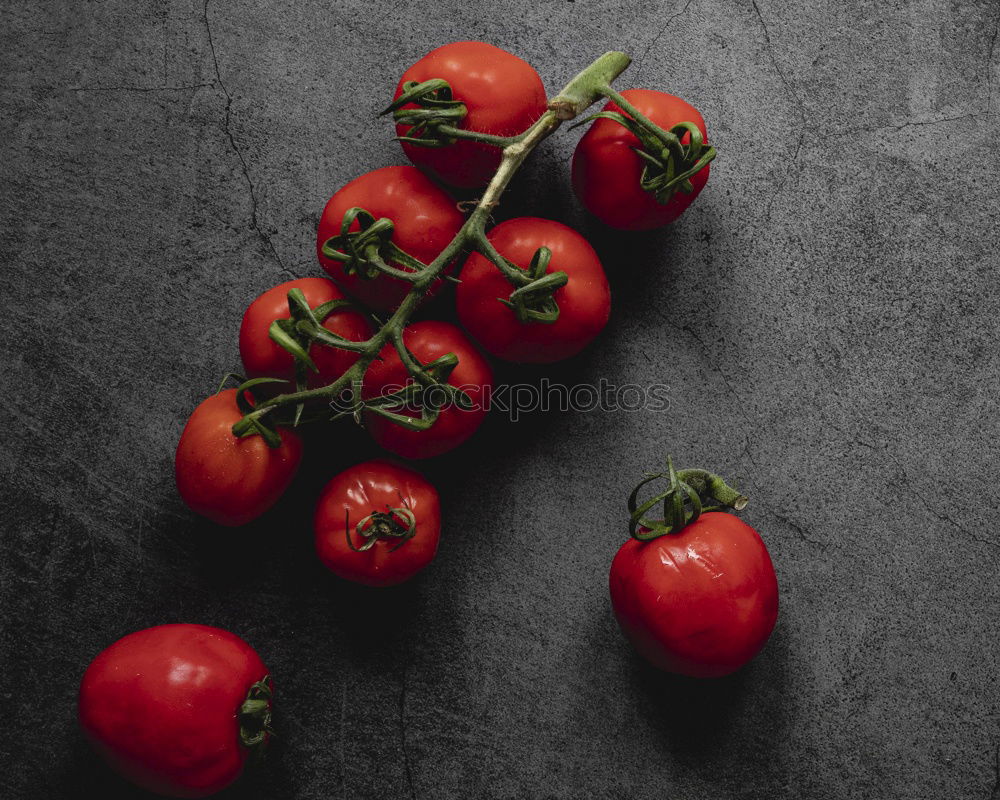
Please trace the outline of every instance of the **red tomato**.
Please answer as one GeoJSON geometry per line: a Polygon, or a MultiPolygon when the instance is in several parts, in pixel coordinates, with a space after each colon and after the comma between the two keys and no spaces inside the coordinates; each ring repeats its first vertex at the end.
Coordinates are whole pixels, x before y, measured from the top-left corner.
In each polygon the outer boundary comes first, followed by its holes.
{"type": "Polygon", "coordinates": [[[610,589],[613,608],[621,628],[641,655],[661,669],[696,677],[726,676],[745,664],[763,647],[774,627],[778,610],[778,585],[767,549],[755,530],[735,516],[722,512],[707,512],[677,533],[660,536],[645,543],[632,538],[623,544],[610,567],[610,589]]]}
{"type": "MultiPolygon", "coordinates": [[[[442,408],[437,419],[430,428],[420,431],[407,429],[393,421],[370,411],[365,411],[365,425],[375,440],[383,447],[405,458],[417,459],[439,455],[459,446],[476,431],[486,416],[492,383],[492,370],[483,356],[456,326],[440,321],[416,322],[404,329],[404,345],[424,365],[452,352],[459,360],[446,383],[461,388],[469,397],[474,407],[466,409],[452,405],[442,408]]],[[[396,351],[390,342],[368,369],[363,382],[362,395],[366,401],[413,382],[396,351]]],[[[420,417],[417,411],[390,409],[409,416],[420,417]]]]}
{"type": "Polygon", "coordinates": [[[504,222],[490,231],[488,237],[499,253],[520,267],[527,268],[536,250],[543,246],[552,251],[547,273],[564,271],[569,281],[552,294],[559,307],[559,318],[553,323],[519,322],[513,309],[500,301],[509,297],[513,287],[494,264],[479,253],[472,254],[464,264],[456,291],[457,312],[462,324],[488,352],[503,359],[520,362],[549,363],[577,354],[605,327],[610,311],[610,290],[598,256],[586,240],[572,229],[557,222],[536,218],[518,218],[504,222]]]}
{"type": "MultiPolygon", "coordinates": [[[[392,242],[406,253],[427,265],[450,243],[464,223],[464,219],[450,196],[414,167],[394,166],[371,171],[350,182],[334,194],[326,205],[318,227],[317,250],[319,261],[326,271],[347,291],[371,309],[385,312],[394,310],[412,287],[408,282],[383,274],[370,279],[345,273],[343,263],[325,257],[322,252],[323,245],[331,238],[340,234],[344,214],[353,207],[363,208],[377,219],[388,218],[394,223],[392,242]]],[[[350,230],[361,230],[356,219],[350,230]]],[[[390,266],[403,267],[390,261],[390,266]]],[[[437,280],[431,290],[441,284],[437,280]]]]}
{"type": "MultiPolygon", "coordinates": [[[[641,144],[636,136],[616,121],[602,118],[595,121],[577,145],[572,162],[572,175],[575,192],[588,210],[608,225],[625,230],[644,230],[663,226],[677,219],[695,199],[708,181],[710,165],[706,166],[690,178],[693,189],[691,193],[675,192],[666,204],[659,203],[654,195],[639,186],[644,163],[632,148],[641,144]]],[[[629,89],[620,94],[655,124],[666,130],[681,122],[693,122],[708,141],[704,119],[695,108],[680,98],[658,91],[643,89],[629,89]]],[[[609,102],[602,110],[622,112],[614,102],[609,102]]],[[[681,142],[687,144],[690,135],[685,134],[681,142]]]]}
{"type": "MultiPolygon", "coordinates": [[[[432,51],[418,61],[403,74],[394,97],[402,95],[404,83],[411,81],[420,83],[437,78],[446,80],[451,88],[452,98],[464,104],[468,113],[455,128],[506,137],[517,135],[529,128],[547,109],[547,100],[543,82],[533,67],[521,59],[493,45],[475,41],[449,43],[432,51]]],[[[462,188],[473,188],[486,185],[500,164],[501,152],[499,147],[466,140],[459,140],[445,147],[427,147],[402,141],[403,150],[411,161],[445,183],[462,188]]],[[[409,127],[397,124],[397,136],[408,135],[409,127]]]]}
{"type": "Polygon", "coordinates": [[[335,476],[322,491],[314,519],[315,542],[318,555],[327,567],[340,577],[371,586],[389,586],[404,582],[428,565],[436,553],[440,532],[440,510],[438,493],[432,484],[414,470],[382,459],[357,464],[335,476]],[[408,531],[414,531],[408,539],[399,535],[408,531]],[[362,524],[362,534],[357,533],[358,523],[362,524]]]}
{"type": "MultiPolygon", "coordinates": [[[[331,281],[321,278],[304,278],[283,283],[265,292],[250,304],[243,317],[239,340],[240,354],[248,377],[276,377],[292,381],[288,386],[277,385],[283,392],[294,391],[295,372],[293,356],[269,337],[269,330],[274,320],[290,318],[287,295],[291,289],[301,289],[311,309],[332,301],[344,299],[344,295],[331,281]]],[[[319,372],[308,371],[308,387],[315,388],[329,384],[342,375],[357,359],[357,353],[314,342],[308,351],[319,372]]],[[[358,311],[345,308],[333,312],[323,323],[324,328],[351,341],[365,341],[372,333],[371,326],[366,317],[358,311]]]]}
{"type": "MultiPolygon", "coordinates": [[[[173,797],[198,798],[214,794],[232,783],[241,773],[250,751],[241,739],[241,707],[250,694],[261,697],[270,708],[270,692],[253,686],[268,678],[266,668],[255,651],[243,640],[227,631],[203,625],[173,624],[150,628],[127,635],[99,654],[88,667],[80,686],[78,703],[79,723],[96,750],[117,772],[146,790],[173,797]]],[[[263,725],[262,744],[266,744],[268,711],[260,710],[253,732],[263,725]]]]}
{"type": "Polygon", "coordinates": [[[204,400],[191,415],[180,438],[175,457],[175,475],[179,494],[190,509],[222,525],[235,526],[245,524],[267,511],[284,493],[294,476],[301,459],[302,445],[298,434],[284,428],[278,428],[282,446],[272,449],[259,434],[237,439],[230,428],[244,416],[236,402],[236,389],[227,389],[204,400]]]}

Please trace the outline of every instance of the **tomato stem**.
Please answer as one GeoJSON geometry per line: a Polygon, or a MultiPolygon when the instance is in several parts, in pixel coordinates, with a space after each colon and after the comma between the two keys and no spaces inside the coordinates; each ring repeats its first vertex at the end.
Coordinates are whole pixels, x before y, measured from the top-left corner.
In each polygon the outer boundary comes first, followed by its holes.
{"type": "Polygon", "coordinates": [[[701,514],[707,511],[731,510],[740,511],[747,505],[748,498],[728,485],[720,476],[702,469],[675,470],[670,456],[667,456],[667,472],[648,474],[633,490],[628,499],[628,507],[630,515],[630,535],[641,541],[649,541],[664,535],[677,533],[685,527],[696,521],[701,514]],[[667,479],[670,485],[667,490],[639,504],[638,497],[640,490],[648,484],[659,479],[667,479]],[[647,520],[644,515],[661,502],[663,509],[663,519],[647,520]]]}
{"type": "Polygon", "coordinates": [[[693,122],[679,122],[668,131],[655,124],[608,84],[597,89],[601,94],[614,102],[624,113],[601,111],[578,124],[597,118],[610,119],[624,126],[638,138],[641,146],[633,149],[644,163],[640,184],[643,189],[654,195],[658,203],[665,204],[679,191],[689,194],[693,189],[690,178],[709,164],[717,155],[716,148],[705,144],[701,130],[693,122]],[[688,145],[682,144],[682,139],[688,136],[688,145]]]}
{"type": "Polygon", "coordinates": [[[237,714],[240,731],[240,740],[243,746],[249,749],[253,758],[262,757],[269,738],[274,735],[271,725],[271,706],[273,695],[272,682],[269,675],[265,675],[262,679],[251,685],[248,690],[246,697],[237,714]]]}
{"type": "MultiPolygon", "coordinates": [[[[308,308],[302,309],[299,298],[288,297],[296,321],[295,330],[304,340],[289,348],[298,363],[312,341],[358,353],[358,359],[346,372],[326,386],[306,389],[300,373],[295,389],[263,399],[232,428],[235,435],[250,435],[268,430],[261,418],[280,408],[296,408],[292,423],[336,419],[348,413],[359,420],[362,409],[370,409],[404,425],[421,428],[433,423],[439,410],[431,409],[420,418],[404,417],[381,408],[388,398],[364,401],[361,396],[362,377],[386,344],[393,343],[412,378],[421,386],[436,385],[448,389],[437,372],[413,359],[402,345],[402,331],[432,285],[451,264],[470,251],[478,251],[498,267],[514,288],[510,299],[526,322],[553,322],[558,313],[550,294],[567,280],[563,272],[544,274],[537,268],[546,256],[539,252],[527,271],[502,258],[485,236],[490,215],[513,177],[537,145],[567,120],[574,118],[610,92],[609,84],[625,70],[632,60],[623,52],[607,52],[582,71],[548,102],[548,109],[527,129],[515,137],[499,137],[460,130],[453,125],[464,115],[464,106],[451,98],[450,88],[444,81],[431,81],[406,87],[407,93],[384,111],[406,116],[425,132],[434,130],[447,138],[467,138],[502,147],[501,164],[456,236],[430,264],[423,264],[396,248],[391,241],[392,221],[375,218],[363,209],[352,209],[345,215],[339,235],[323,245],[323,255],[346,264],[348,269],[370,277],[380,272],[411,283],[411,289],[390,317],[365,342],[350,342],[326,331],[308,308]],[[303,404],[326,400],[328,407],[303,416],[303,404]],[[348,410],[329,408],[346,394],[348,410]],[[384,254],[412,271],[401,270],[388,264],[384,254]],[[401,109],[407,102],[418,102],[422,109],[401,109]],[[349,231],[356,220],[361,229],[349,231]]],[[[269,443],[280,442],[276,435],[268,438],[269,443]]]]}
{"type": "Polygon", "coordinates": [[[389,539],[398,540],[389,552],[397,550],[416,535],[416,518],[412,510],[406,506],[404,501],[404,506],[389,508],[385,511],[374,511],[359,522],[354,528],[354,533],[363,540],[361,545],[354,545],[350,523],[350,512],[345,507],[345,534],[348,546],[353,552],[363,552],[372,548],[379,539],[389,539]]]}

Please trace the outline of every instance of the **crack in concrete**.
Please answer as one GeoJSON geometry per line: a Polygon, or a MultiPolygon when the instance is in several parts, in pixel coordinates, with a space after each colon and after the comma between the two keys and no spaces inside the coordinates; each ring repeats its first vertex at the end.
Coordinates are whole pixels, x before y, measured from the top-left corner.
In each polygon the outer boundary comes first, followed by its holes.
{"type": "Polygon", "coordinates": [[[991,115],[992,111],[993,85],[993,60],[995,47],[1000,29],[1000,13],[998,13],[988,51],[986,68],[987,76],[987,103],[985,115],[988,119],[991,115]]]}
{"type": "Polygon", "coordinates": [[[766,500],[762,499],[763,496],[758,487],[754,495],[749,499],[752,504],[755,500],[757,505],[761,507],[773,517],[789,526],[803,542],[816,547],[821,551],[825,553],[828,548],[832,546],[831,542],[827,542],[809,537],[807,530],[790,517],[774,508],[766,500]]]}
{"type": "Polygon", "coordinates": [[[407,743],[407,731],[405,710],[409,667],[407,658],[404,662],[402,671],[398,710],[400,733],[400,742],[406,779],[411,800],[417,800],[413,782],[413,778],[407,743]]]}
{"type": "MultiPolygon", "coordinates": [[[[881,452],[895,465],[902,479],[900,483],[911,495],[915,497],[927,512],[938,520],[951,526],[967,537],[977,542],[996,549],[1000,549],[1000,543],[976,535],[970,530],[947,514],[934,509],[927,501],[923,493],[916,488],[901,461],[890,452],[887,446],[880,448],[873,444],[862,440],[856,437],[850,439],[856,444],[869,449],[881,452]]],[[[829,425],[840,432],[845,433],[841,429],[834,425],[829,425]]]]}
{"type": "Polygon", "coordinates": [[[752,7],[761,25],[763,32],[769,58],[780,78],[788,94],[792,99],[798,110],[803,122],[804,127],[807,120],[804,104],[792,87],[787,77],[776,59],[768,27],[761,13],[756,0],[751,0],[752,7]]]}
{"type": "Polygon", "coordinates": [[[264,232],[260,225],[258,200],[255,186],[251,177],[246,160],[235,139],[231,124],[233,98],[222,78],[208,12],[209,0],[205,0],[203,10],[203,18],[216,77],[216,82],[225,97],[224,118],[224,130],[232,149],[240,164],[243,175],[248,187],[251,203],[251,226],[279,266],[280,271],[293,278],[297,278],[285,265],[269,236],[264,232]]]}
{"type": "Polygon", "coordinates": [[[653,47],[661,38],[673,22],[686,13],[688,9],[692,4],[694,0],[687,0],[681,10],[671,15],[650,42],[636,62],[640,66],[644,64],[646,58],[653,47]]]}
{"type": "Polygon", "coordinates": [[[798,111],[802,125],[800,129],[794,152],[790,161],[790,165],[780,183],[776,186],[763,216],[762,227],[769,223],[775,202],[794,172],[807,130],[809,129],[808,118],[805,107],[801,99],[795,91],[776,58],[768,27],[762,15],[756,0],[751,0],[752,8],[760,23],[763,33],[768,56],[782,83],[787,94],[792,100],[798,111]]]}
{"type": "MultiPolygon", "coordinates": [[[[743,452],[756,470],[761,471],[750,450],[750,433],[754,425],[745,409],[745,405],[724,371],[710,356],[710,351],[699,335],[688,325],[678,326],[661,313],[657,312],[665,324],[688,335],[698,344],[703,359],[710,369],[720,377],[729,393],[736,401],[736,407],[746,424],[748,429],[743,432],[745,441],[743,452]]],[[[802,541],[818,547],[824,552],[832,544],[809,537],[807,530],[785,514],[777,510],[765,500],[759,486],[754,482],[755,490],[750,502],[754,501],[773,517],[791,527],[802,541]]]]}
{"type": "Polygon", "coordinates": [[[930,126],[970,119],[978,119],[987,115],[980,113],[967,113],[950,117],[945,117],[933,120],[914,120],[894,125],[871,127],[864,127],[822,132],[817,128],[810,129],[820,141],[835,137],[863,133],[874,134],[892,131],[897,131],[912,127],[930,126]]]}
{"type": "Polygon", "coordinates": [[[70,92],[126,92],[149,93],[194,90],[213,86],[215,84],[209,83],[200,83],[189,85],[148,87],[130,86],[93,86],[71,87],[66,90],[70,92]]]}

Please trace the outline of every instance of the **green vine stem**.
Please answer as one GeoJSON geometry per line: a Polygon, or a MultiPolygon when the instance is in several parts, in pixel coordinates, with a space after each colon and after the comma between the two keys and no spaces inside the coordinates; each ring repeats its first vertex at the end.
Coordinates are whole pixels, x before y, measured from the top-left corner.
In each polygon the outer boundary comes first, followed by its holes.
{"type": "Polygon", "coordinates": [[[671,458],[667,456],[667,472],[648,474],[633,490],[628,499],[628,508],[630,515],[630,533],[632,537],[644,542],[666,535],[676,533],[697,520],[703,512],[729,509],[740,511],[747,505],[748,498],[728,485],[720,476],[702,469],[675,470],[671,458]],[[667,490],[640,504],[638,500],[639,493],[648,483],[665,478],[669,484],[667,490]],[[644,518],[645,513],[662,502],[663,518],[651,520],[644,518]]]}
{"type": "MultiPolygon", "coordinates": [[[[406,94],[386,110],[400,112],[400,106],[417,98],[428,113],[412,117],[412,123],[435,127],[448,137],[475,138],[502,147],[501,164],[456,236],[429,265],[390,249],[384,251],[411,271],[403,271],[389,265],[379,253],[391,234],[392,222],[375,219],[362,209],[352,209],[345,218],[340,235],[327,243],[323,254],[347,264],[349,269],[392,275],[411,283],[411,288],[396,310],[366,342],[348,342],[324,330],[316,311],[301,307],[305,298],[288,297],[295,331],[308,341],[297,348],[307,353],[310,341],[358,352],[358,359],[345,373],[326,386],[306,389],[302,378],[307,364],[300,370],[295,390],[272,395],[245,409],[245,416],[232,427],[235,436],[264,435],[271,445],[277,441],[273,425],[333,419],[349,413],[357,419],[366,407],[408,426],[434,424],[435,408],[422,418],[405,418],[381,408],[403,393],[363,402],[360,389],[365,371],[387,343],[393,343],[417,387],[445,386],[430,365],[420,365],[402,346],[402,331],[431,286],[448,267],[469,251],[479,251],[496,265],[515,288],[509,302],[522,321],[543,324],[554,321],[558,314],[550,293],[567,281],[565,273],[543,274],[547,255],[540,250],[527,271],[502,258],[485,236],[489,217],[511,180],[537,145],[567,120],[573,119],[610,92],[610,83],[632,63],[628,54],[608,51],[579,73],[549,102],[547,111],[523,133],[511,138],[468,136],[450,123],[460,121],[465,107],[451,99],[450,90],[442,80],[409,87],[406,94]],[[303,413],[310,403],[326,400],[326,409],[303,413]],[[294,416],[287,419],[277,412],[295,408],[294,416]],[[356,219],[362,231],[347,234],[356,219]],[[332,414],[329,405],[334,399],[341,410],[332,414]]],[[[289,326],[281,325],[278,331],[289,334],[289,326]]],[[[251,381],[240,386],[240,397],[251,381]]]]}

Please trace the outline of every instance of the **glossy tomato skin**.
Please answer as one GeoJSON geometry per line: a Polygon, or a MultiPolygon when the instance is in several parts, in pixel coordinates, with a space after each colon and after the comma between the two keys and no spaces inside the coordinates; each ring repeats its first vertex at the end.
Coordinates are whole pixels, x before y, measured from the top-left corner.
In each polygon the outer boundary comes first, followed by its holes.
{"type": "Polygon", "coordinates": [[[718,677],[732,673],[753,658],[768,640],[776,621],[778,609],[778,588],[773,566],[766,547],[755,530],[735,516],[721,512],[708,512],[676,534],[669,534],[644,543],[631,539],[623,544],[613,562],[610,573],[611,600],[619,625],[640,654],[654,665],[664,670],[695,677],[718,677]]]}
{"type": "Polygon", "coordinates": [[[193,411],[181,436],[175,456],[175,476],[179,494],[190,509],[222,525],[240,526],[256,518],[272,507],[291,483],[301,460],[302,444],[297,434],[285,428],[278,428],[282,446],[271,449],[260,435],[241,438],[234,437],[231,428],[243,415],[236,403],[236,389],[227,389],[207,398],[193,411]]]}
{"type": "MultiPolygon", "coordinates": [[[[485,42],[465,41],[447,44],[432,51],[405,71],[396,89],[395,99],[402,94],[404,83],[411,81],[419,83],[436,78],[445,79],[451,87],[453,98],[466,105],[467,113],[458,128],[501,136],[513,136],[521,133],[537,121],[547,108],[547,98],[541,78],[531,65],[514,55],[485,42]]],[[[434,148],[402,142],[403,150],[412,162],[443,182],[459,188],[483,187],[492,177],[500,163],[501,152],[498,147],[460,139],[446,147],[434,148]]],[[[397,135],[405,136],[409,128],[398,124],[397,135]]]]}
{"type": "MultiPolygon", "coordinates": [[[[332,281],[321,278],[304,278],[283,283],[266,291],[250,304],[243,317],[239,338],[240,355],[248,377],[270,377],[283,378],[291,383],[286,386],[277,385],[284,392],[295,390],[295,370],[292,355],[269,338],[269,330],[274,320],[290,318],[287,297],[289,290],[298,289],[302,291],[310,307],[314,309],[327,302],[344,299],[344,295],[332,281]]],[[[308,387],[313,388],[327,385],[343,374],[357,359],[357,354],[350,351],[314,343],[308,351],[319,372],[308,372],[308,387]]],[[[366,317],[357,310],[345,308],[333,312],[322,324],[326,329],[351,341],[365,341],[372,333],[372,328],[366,317]]]]}
{"type": "Polygon", "coordinates": [[[171,797],[198,798],[214,794],[232,783],[242,772],[249,751],[241,744],[237,713],[252,685],[267,676],[267,670],[258,655],[245,641],[227,631],[203,625],[173,624],[158,626],[129,634],[100,653],[86,670],[79,689],[78,712],[81,727],[98,753],[120,774],[146,790],[171,797]]]}
{"type": "MultiPolygon", "coordinates": [[[[639,140],[620,123],[608,119],[597,119],[577,144],[572,163],[572,176],[575,192],[587,209],[608,225],[622,230],[646,230],[672,223],[690,206],[707,182],[711,165],[707,165],[691,178],[693,191],[687,194],[677,191],[666,204],[660,204],[653,195],[639,186],[644,163],[632,148],[640,146],[639,140]]],[[[658,126],[666,130],[680,122],[688,121],[696,125],[708,141],[704,119],[695,108],[680,98],[659,91],[643,89],[630,89],[620,93],[636,108],[658,126]]],[[[622,111],[613,101],[604,106],[605,111],[622,111]]]]}
{"type": "MultiPolygon", "coordinates": [[[[340,286],[370,309],[385,312],[393,311],[410,290],[410,283],[384,274],[371,279],[346,274],[341,263],[322,254],[323,243],[340,234],[343,217],[353,207],[364,208],[376,218],[389,218],[394,224],[392,241],[402,250],[427,265],[455,238],[464,221],[453,199],[418,169],[408,166],[392,166],[365,173],[338,190],[327,202],[318,226],[317,253],[321,265],[340,286]]],[[[431,291],[441,286],[437,280],[432,286],[431,291]]],[[[356,220],[351,230],[359,230],[356,220]]]]}
{"type": "MultiPolygon", "coordinates": [[[[477,430],[487,414],[493,376],[489,364],[464,333],[454,325],[438,321],[424,321],[408,325],[403,335],[405,345],[421,363],[426,364],[448,353],[454,353],[460,360],[447,381],[450,385],[464,389],[472,401],[473,409],[464,409],[453,406],[443,408],[434,424],[428,430],[412,431],[372,412],[365,412],[365,425],[373,437],[382,447],[405,458],[418,459],[440,455],[462,444],[477,430]]],[[[389,343],[369,368],[364,378],[362,393],[365,399],[377,398],[388,390],[402,388],[411,380],[394,347],[389,343]]]]}
{"type": "Polygon", "coordinates": [[[431,562],[436,552],[440,536],[440,506],[438,493],[432,484],[415,470],[386,460],[374,460],[355,465],[335,476],[322,490],[314,518],[315,543],[318,556],[327,568],[340,577],[366,585],[380,587],[396,585],[411,578],[431,562]],[[383,512],[402,507],[408,508],[415,515],[415,535],[403,543],[389,538],[378,538],[370,549],[358,553],[348,545],[345,528],[348,524],[355,547],[361,547],[366,541],[355,533],[355,526],[374,512],[383,512]]]}
{"type": "Polygon", "coordinates": [[[606,277],[596,252],[582,236],[567,226],[551,220],[527,217],[508,220],[491,230],[487,237],[500,253],[519,267],[527,268],[536,250],[544,245],[553,253],[546,272],[564,271],[568,277],[568,283],[555,291],[553,296],[559,307],[559,318],[553,323],[520,323],[513,310],[498,300],[508,298],[513,288],[496,266],[478,252],[469,256],[460,274],[460,282],[456,289],[456,304],[460,321],[487,352],[506,360],[525,363],[551,363],[577,354],[598,335],[607,323],[610,311],[610,291],[606,277]]]}

